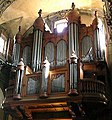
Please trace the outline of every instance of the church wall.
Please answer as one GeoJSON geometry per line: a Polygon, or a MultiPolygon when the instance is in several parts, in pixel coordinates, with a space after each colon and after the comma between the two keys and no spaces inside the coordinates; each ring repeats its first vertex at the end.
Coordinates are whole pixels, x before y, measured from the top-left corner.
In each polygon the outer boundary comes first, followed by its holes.
{"type": "Polygon", "coordinates": [[[81,14],[81,22],[82,24],[86,24],[88,27],[91,23],[92,25],[93,17],[94,16],[87,14],[81,14]]]}

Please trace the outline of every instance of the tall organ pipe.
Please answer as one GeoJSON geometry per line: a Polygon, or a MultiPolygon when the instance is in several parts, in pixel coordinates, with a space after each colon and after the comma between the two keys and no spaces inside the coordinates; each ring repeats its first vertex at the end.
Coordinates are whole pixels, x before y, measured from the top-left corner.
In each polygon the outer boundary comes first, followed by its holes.
{"type": "Polygon", "coordinates": [[[35,20],[34,25],[34,39],[33,44],[32,59],[32,66],[33,72],[36,72],[41,70],[42,55],[42,40],[44,28],[44,23],[42,18],[41,15],[42,10],[39,10],[38,15],[39,13],[39,17],[35,20]]]}
{"type": "Polygon", "coordinates": [[[79,51],[78,50],[79,45],[78,44],[78,25],[75,23],[71,23],[69,26],[69,58],[74,50],[75,51],[77,56],[78,56],[79,51]]]}
{"type": "Polygon", "coordinates": [[[100,45],[99,32],[99,28],[97,28],[95,32],[96,32],[96,48],[97,46],[96,51],[97,49],[96,55],[97,59],[101,59],[101,49],[100,45]]]}

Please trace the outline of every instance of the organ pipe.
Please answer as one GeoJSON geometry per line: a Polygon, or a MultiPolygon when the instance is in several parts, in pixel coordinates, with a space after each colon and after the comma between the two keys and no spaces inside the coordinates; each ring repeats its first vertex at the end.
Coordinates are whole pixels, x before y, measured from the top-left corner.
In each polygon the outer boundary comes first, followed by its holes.
{"type": "Polygon", "coordinates": [[[10,42],[10,35],[8,35],[8,36],[6,47],[5,58],[8,62],[8,55],[10,42]]]}
{"type": "Polygon", "coordinates": [[[20,50],[20,44],[19,43],[15,43],[14,45],[13,56],[13,65],[17,66],[18,62],[19,62],[20,50]]]}

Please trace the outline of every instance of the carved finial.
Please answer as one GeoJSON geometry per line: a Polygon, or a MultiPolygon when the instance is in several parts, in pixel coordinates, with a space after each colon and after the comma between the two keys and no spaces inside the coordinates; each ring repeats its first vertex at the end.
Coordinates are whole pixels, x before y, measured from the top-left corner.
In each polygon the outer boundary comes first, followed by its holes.
{"type": "Polygon", "coordinates": [[[48,60],[46,55],[44,62],[43,61],[44,64],[48,63],[48,60]]]}
{"type": "Polygon", "coordinates": [[[21,30],[21,26],[19,26],[19,33],[21,30]]]}
{"type": "Polygon", "coordinates": [[[73,1],[71,8],[72,6],[72,10],[74,10],[75,6],[74,2],[73,1]]]}
{"type": "Polygon", "coordinates": [[[21,58],[19,64],[18,62],[18,66],[17,69],[22,70],[24,70],[24,67],[23,58],[21,58]]]}
{"type": "Polygon", "coordinates": [[[78,58],[75,51],[73,49],[72,52],[71,59],[73,57],[77,59],[78,58]]]}
{"type": "Polygon", "coordinates": [[[23,58],[20,58],[20,61],[23,61],[23,58]]]}
{"type": "Polygon", "coordinates": [[[98,13],[99,12],[95,11],[95,17],[98,17],[98,13]]]}
{"type": "Polygon", "coordinates": [[[22,37],[21,30],[21,26],[19,26],[18,31],[15,37],[17,43],[21,43],[22,37]]]}
{"type": "Polygon", "coordinates": [[[47,60],[47,56],[46,55],[45,60],[47,60]]]}
{"type": "Polygon", "coordinates": [[[42,9],[40,9],[38,13],[39,15],[39,17],[41,17],[42,11],[42,9]]]}

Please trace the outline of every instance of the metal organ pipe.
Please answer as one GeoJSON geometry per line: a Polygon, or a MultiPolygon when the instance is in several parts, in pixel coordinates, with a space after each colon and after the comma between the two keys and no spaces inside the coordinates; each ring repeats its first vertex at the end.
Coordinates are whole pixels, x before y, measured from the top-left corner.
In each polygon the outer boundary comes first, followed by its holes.
{"type": "Polygon", "coordinates": [[[101,59],[101,50],[100,45],[99,32],[99,28],[97,28],[95,32],[95,37],[96,35],[95,39],[96,37],[95,41],[96,45],[96,59],[101,59]]]}
{"type": "Polygon", "coordinates": [[[41,62],[41,60],[42,56],[41,58],[42,46],[42,37],[43,33],[39,30],[36,30],[34,34],[34,42],[33,46],[34,50],[33,48],[32,59],[32,67],[34,72],[39,71],[41,68],[41,64],[40,66],[41,62]]]}
{"type": "Polygon", "coordinates": [[[77,41],[76,37],[77,39],[76,35],[77,37],[76,30],[76,24],[74,24],[74,33],[76,33],[72,35],[74,35],[74,50],[77,51],[76,46],[77,46],[76,42],[77,44],[76,40],[77,41]]]}
{"type": "MultiPolygon", "coordinates": [[[[33,56],[34,50],[35,49],[33,46],[32,54],[32,67],[33,71],[35,71],[33,65],[34,67],[34,54],[33,56]]],[[[35,38],[35,33],[34,35],[34,40],[33,44],[34,47],[35,38]]]]}
{"type": "Polygon", "coordinates": [[[13,63],[16,67],[19,61],[20,51],[20,44],[19,43],[15,43],[14,45],[13,58],[13,63]]]}
{"type": "Polygon", "coordinates": [[[71,23],[69,26],[69,58],[74,50],[75,51],[77,56],[78,54],[78,25],[75,23],[71,23]]]}
{"type": "Polygon", "coordinates": [[[42,56],[42,38],[43,34],[40,30],[40,46],[41,50],[40,48],[39,59],[39,70],[41,68],[41,64],[42,56]]]}
{"type": "Polygon", "coordinates": [[[8,38],[6,46],[6,50],[5,57],[7,61],[8,59],[8,55],[10,42],[10,36],[8,36],[8,38]]]}
{"type": "Polygon", "coordinates": [[[36,57],[37,45],[37,41],[36,36],[37,32],[35,30],[34,37],[33,47],[32,56],[32,67],[34,72],[36,72],[36,57]]]}
{"type": "Polygon", "coordinates": [[[71,34],[70,32],[72,46],[71,45],[72,50],[71,52],[70,50],[71,54],[74,49],[74,41],[75,43],[74,36],[74,31],[73,33],[74,29],[73,24],[72,22],[70,26],[71,26],[70,30],[71,28],[71,34]]]}
{"type": "Polygon", "coordinates": [[[39,30],[37,30],[36,33],[36,37],[37,45],[36,43],[37,49],[35,55],[36,53],[36,65],[35,68],[36,66],[36,71],[35,72],[39,70],[39,53],[40,41],[39,34],[39,30]]]}
{"type": "Polygon", "coordinates": [[[72,43],[71,42],[71,35],[70,37],[71,29],[70,30],[71,26],[69,24],[69,57],[70,57],[72,49],[71,48],[72,43]]]}

